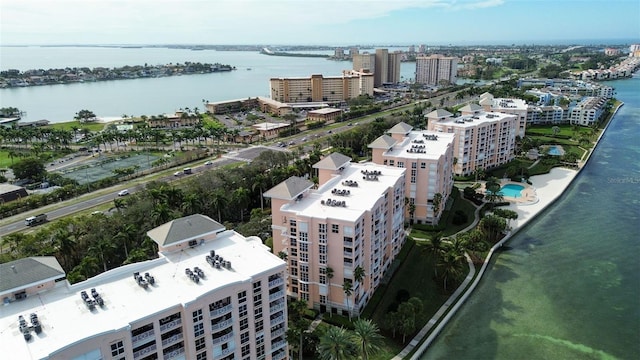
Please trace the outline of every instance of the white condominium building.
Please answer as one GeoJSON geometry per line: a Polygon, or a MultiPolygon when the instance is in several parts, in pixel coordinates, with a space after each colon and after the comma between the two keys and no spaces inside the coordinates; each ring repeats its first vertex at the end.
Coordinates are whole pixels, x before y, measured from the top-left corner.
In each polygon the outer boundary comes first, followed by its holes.
{"type": "Polygon", "coordinates": [[[426,115],[428,122],[428,130],[444,133],[450,133],[455,135],[454,150],[455,165],[453,166],[455,175],[469,175],[479,168],[487,169],[507,163],[515,157],[515,141],[518,129],[518,120],[516,115],[500,113],[485,112],[479,105],[471,104],[460,109],[462,115],[454,118],[451,113],[441,109],[436,110],[426,115]]]}
{"type": "Polygon", "coordinates": [[[435,86],[455,84],[457,79],[457,69],[458,59],[455,57],[447,57],[443,55],[436,54],[429,56],[418,56],[416,59],[416,83],[435,86]]]}
{"type": "Polygon", "coordinates": [[[364,164],[351,163],[351,158],[334,152],[313,166],[318,169],[319,185],[314,190],[314,183],[300,177],[291,177],[263,194],[271,199],[272,207],[273,251],[277,254],[286,255],[288,266],[287,288],[290,295],[308,302],[310,306],[325,311],[359,314],[370,298],[403,245],[405,238],[404,225],[405,169],[368,163],[364,164]],[[344,284],[352,285],[352,296],[345,296],[344,284]]]}
{"type": "Polygon", "coordinates": [[[603,114],[606,107],[607,101],[605,98],[599,97],[585,97],[579,104],[570,110],[569,116],[570,124],[574,125],[591,126],[598,123],[603,114]]]}
{"type": "Polygon", "coordinates": [[[406,207],[406,217],[417,223],[437,224],[453,186],[453,164],[454,134],[429,131],[413,130],[412,126],[402,122],[389,129],[388,135],[382,135],[367,146],[372,149],[372,158],[374,163],[407,169],[405,188],[405,195],[408,199],[410,205],[406,207]]]}
{"type": "Polygon", "coordinates": [[[54,257],[27,258],[0,265],[0,295],[4,300],[4,306],[0,307],[0,343],[6,359],[125,360],[284,359],[288,358],[286,337],[287,317],[285,282],[286,263],[271,253],[258,237],[247,238],[202,215],[193,215],[166,223],[146,233],[159,245],[159,258],[116,268],[85,281],[71,285],[66,281],[64,272],[54,257]]]}
{"type": "Polygon", "coordinates": [[[517,116],[518,122],[518,129],[517,136],[524,137],[526,130],[528,105],[524,100],[515,98],[494,98],[492,94],[486,92],[480,95],[479,103],[486,112],[499,112],[507,114],[511,114],[517,116]]]}
{"type": "Polygon", "coordinates": [[[328,102],[340,102],[357,97],[361,95],[373,95],[373,73],[353,71],[346,71],[340,76],[323,77],[322,75],[313,75],[309,77],[283,78],[270,78],[270,96],[273,100],[284,103],[328,102]]]}

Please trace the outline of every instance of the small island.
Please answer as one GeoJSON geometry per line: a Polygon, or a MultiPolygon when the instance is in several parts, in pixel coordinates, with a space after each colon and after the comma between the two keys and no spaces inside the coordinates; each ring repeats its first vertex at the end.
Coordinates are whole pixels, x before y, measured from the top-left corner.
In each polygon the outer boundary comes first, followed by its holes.
{"type": "Polygon", "coordinates": [[[92,69],[87,67],[79,67],[59,69],[33,69],[22,72],[16,69],[0,71],[0,88],[4,88],[74,83],[145,78],[149,78],[222,72],[236,70],[234,66],[215,63],[183,62],[185,63],[172,63],[161,65],[140,65],[109,68],[105,67],[97,67],[92,69]]]}

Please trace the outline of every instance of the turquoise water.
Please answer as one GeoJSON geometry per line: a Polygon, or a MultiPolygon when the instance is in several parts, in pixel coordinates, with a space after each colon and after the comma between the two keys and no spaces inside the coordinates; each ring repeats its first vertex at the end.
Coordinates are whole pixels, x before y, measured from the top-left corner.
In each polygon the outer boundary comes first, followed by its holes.
{"type": "Polygon", "coordinates": [[[518,198],[521,196],[521,192],[524,188],[525,187],[520,185],[514,184],[509,184],[502,186],[499,192],[502,195],[508,197],[518,198]]]}
{"type": "Polygon", "coordinates": [[[548,150],[548,153],[549,155],[558,156],[562,155],[562,151],[556,146],[550,146],[548,150]]]}
{"type": "Polygon", "coordinates": [[[640,146],[636,145],[640,119],[640,78],[634,78],[607,83],[616,88],[617,97],[625,103],[613,120],[589,162],[558,201],[532,221],[509,241],[510,250],[503,252],[491,262],[487,272],[475,291],[423,356],[422,359],[553,359],[640,359],[640,225],[640,146]]]}

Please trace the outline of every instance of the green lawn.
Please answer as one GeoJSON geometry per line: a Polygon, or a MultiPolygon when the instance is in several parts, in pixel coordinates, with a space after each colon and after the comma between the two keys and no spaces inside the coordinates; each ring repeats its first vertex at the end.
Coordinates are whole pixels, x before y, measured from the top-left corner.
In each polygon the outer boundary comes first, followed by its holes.
{"type": "Polygon", "coordinates": [[[84,129],[84,128],[88,129],[93,132],[102,131],[107,124],[103,123],[82,123],[79,121],[75,120],[73,121],[57,123],[54,123],[46,126],[46,128],[58,129],[67,130],[71,130],[75,127],[79,129],[84,129]]]}
{"type": "MultiPolygon", "coordinates": [[[[363,312],[363,317],[371,318],[378,324],[382,324],[387,310],[395,301],[395,297],[399,290],[405,290],[409,292],[410,297],[417,297],[421,299],[424,307],[421,315],[417,322],[417,330],[422,328],[448,298],[448,294],[443,293],[441,286],[434,279],[434,258],[427,254],[423,245],[409,238],[405,245],[408,250],[406,258],[388,283],[380,286],[373,297],[382,296],[378,301],[371,300],[363,312]]],[[[402,348],[401,336],[396,334],[396,343],[402,348]]]]}

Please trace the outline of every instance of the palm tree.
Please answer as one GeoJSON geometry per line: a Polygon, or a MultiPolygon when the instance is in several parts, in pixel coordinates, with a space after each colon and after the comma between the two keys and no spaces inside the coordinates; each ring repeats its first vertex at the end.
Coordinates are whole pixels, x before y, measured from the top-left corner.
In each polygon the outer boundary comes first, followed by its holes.
{"type": "Polygon", "coordinates": [[[293,343],[297,341],[299,359],[302,360],[303,348],[303,342],[306,331],[309,325],[309,321],[304,316],[305,312],[307,309],[307,302],[303,300],[293,300],[288,303],[288,309],[289,329],[287,332],[287,340],[289,343],[293,343]]]}
{"type": "Polygon", "coordinates": [[[343,291],[346,297],[347,303],[347,309],[349,314],[349,318],[351,321],[351,311],[349,303],[349,298],[353,293],[353,286],[352,282],[348,279],[345,279],[342,286],[343,287],[343,291]]]}
{"type": "MultiPolygon", "coordinates": [[[[434,256],[437,264],[437,262],[443,251],[442,232],[438,232],[440,233],[435,234],[432,238],[428,240],[426,249],[430,254],[434,256]]],[[[434,269],[436,278],[438,276],[437,271],[437,265],[434,269]]]]}
{"type": "Polygon", "coordinates": [[[226,193],[221,189],[216,189],[211,195],[211,203],[216,210],[217,210],[218,218],[218,222],[222,223],[221,218],[222,209],[227,205],[228,201],[228,199],[226,193]]]}
{"type": "Polygon", "coordinates": [[[330,267],[326,266],[326,276],[328,284],[328,292],[327,290],[328,295],[327,297],[328,301],[330,317],[332,317],[332,313],[330,303],[331,305],[331,293],[330,295],[331,287],[331,280],[333,279],[334,275],[334,270],[330,267]]]}
{"type": "MultiPolygon", "coordinates": [[[[363,286],[362,282],[365,278],[366,274],[364,269],[359,265],[354,269],[354,280],[358,283],[360,287],[358,288],[361,290],[357,291],[360,293],[363,286]]],[[[360,312],[358,308],[358,318],[360,318],[360,312]]]]}
{"type": "Polygon", "coordinates": [[[326,332],[320,337],[320,343],[318,347],[319,355],[322,360],[342,360],[354,358],[357,354],[357,347],[352,341],[352,339],[345,329],[332,326],[328,328],[326,332]]]}
{"type": "Polygon", "coordinates": [[[368,360],[369,356],[378,352],[383,343],[383,338],[380,334],[380,331],[377,325],[369,319],[365,320],[358,319],[354,323],[354,328],[355,338],[359,345],[360,354],[363,360],[368,360]]]}
{"type": "Polygon", "coordinates": [[[458,278],[462,273],[462,268],[460,258],[458,255],[452,252],[446,252],[439,261],[436,266],[440,267],[442,271],[443,281],[444,290],[447,291],[447,281],[458,278]]]}

